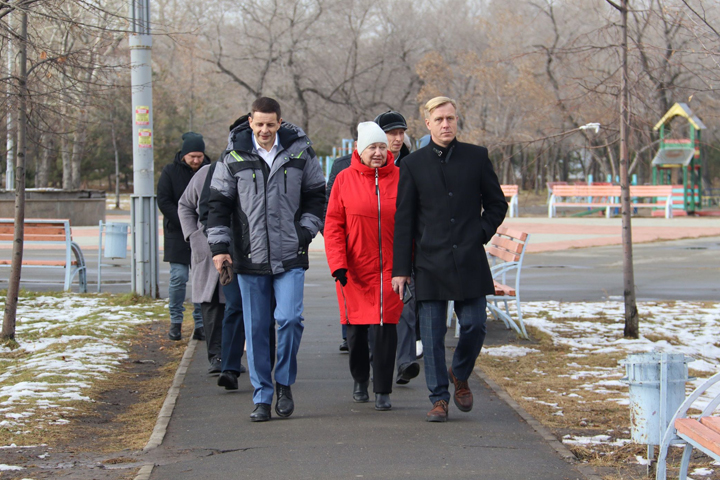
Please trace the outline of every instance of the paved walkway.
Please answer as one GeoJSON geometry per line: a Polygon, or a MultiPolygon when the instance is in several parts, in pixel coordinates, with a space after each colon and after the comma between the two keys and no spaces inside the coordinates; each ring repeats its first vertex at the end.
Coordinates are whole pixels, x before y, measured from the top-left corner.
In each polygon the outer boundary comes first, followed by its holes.
{"type": "MultiPolygon", "coordinates": [[[[430,407],[423,374],[406,386],[396,387],[391,397],[394,408],[388,412],[375,412],[373,403],[355,404],[351,400],[352,382],[348,368],[348,356],[337,352],[340,336],[334,288],[322,253],[312,253],[305,289],[305,330],[298,358],[299,372],[293,391],[296,402],[295,414],[289,419],[274,419],[266,423],[250,423],[249,416],[252,409],[252,389],[247,374],[241,377],[239,391],[232,393],[215,386],[216,378],[206,375],[207,362],[204,345],[199,344],[185,379],[163,444],[146,456],[157,465],[149,478],[175,480],[205,478],[281,478],[304,479],[397,478],[428,479],[432,478],[573,480],[587,478],[562,458],[555,449],[485,383],[476,376],[471,377],[470,385],[475,395],[475,407],[471,413],[461,413],[451,404],[449,422],[445,424],[426,423],[423,418],[430,407]]],[[[504,341],[505,330],[493,322],[488,341],[504,341]]],[[[447,343],[451,348],[455,341],[450,335],[447,343]]]]}

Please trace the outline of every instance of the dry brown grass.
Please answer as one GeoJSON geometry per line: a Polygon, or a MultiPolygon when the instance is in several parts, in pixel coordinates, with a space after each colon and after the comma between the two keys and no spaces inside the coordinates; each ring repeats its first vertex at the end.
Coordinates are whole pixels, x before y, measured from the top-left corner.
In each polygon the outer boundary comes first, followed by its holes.
{"type": "MultiPolygon", "coordinates": [[[[608,386],[598,389],[593,376],[570,376],[568,372],[599,371],[611,374],[610,380],[619,380],[624,373],[624,369],[619,363],[627,355],[623,351],[579,357],[569,355],[569,347],[554,345],[550,337],[542,332],[529,326],[528,331],[536,343],[529,346],[541,352],[513,358],[482,355],[477,364],[489,377],[504,389],[531,415],[549,429],[561,442],[566,437],[592,437],[598,435],[606,435],[610,438],[602,444],[565,444],[580,461],[596,468],[605,480],[623,480],[645,478],[646,467],[638,464],[637,457],[647,457],[647,446],[620,442],[616,447],[608,443],[630,438],[630,416],[628,406],[611,400],[625,398],[622,393],[628,391],[626,386],[608,386]]],[[[720,480],[720,473],[708,458],[696,453],[690,468],[708,467],[717,471],[711,476],[702,476],[704,480],[720,480]]],[[[679,449],[672,449],[668,468],[678,467],[679,462],[679,449]]],[[[659,340],[672,340],[657,336],[659,340]]],[[[597,318],[598,323],[603,322],[603,318],[597,318]]],[[[569,319],[555,319],[561,322],[569,319]]]]}

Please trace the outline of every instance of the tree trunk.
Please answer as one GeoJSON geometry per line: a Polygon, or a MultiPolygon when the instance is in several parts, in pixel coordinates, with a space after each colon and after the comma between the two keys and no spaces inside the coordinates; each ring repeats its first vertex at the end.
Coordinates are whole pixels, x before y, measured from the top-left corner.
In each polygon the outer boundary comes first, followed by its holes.
{"type": "MultiPolygon", "coordinates": [[[[15,129],[13,119],[13,89],[12,82],[8,82],[7,93],[6,136],[6,167],[5,190],[13,190],[15,185],[14,179],[15,175],[14,167],[15,163],[15,129]]],[[[7,44],[7,56],[8,77],[12,77],[14,73],[14,65],[15,61],[13,49],[13,41],[8,39],[7,44]]],[[[8,26],[12,27],[12,13],[7,18],[8,26]]]]}
{"type": "Polygon", "coordinates": [[[72,179],[71,156],[71,148],[68,134],[63,134],[61,138],[61,142],[62,174],[62,190],[72,190],[72,179]]]}
{"type": "Polygon", "coordinates": [[[87,134],[86,123],[81,118],[77,123],[75,132],[73,136],[73,145],[71,161],[72,189],[81,189],[81,164],[85,146],[87,134]]]}
{"type": "Polygon", "coordinates": [[[27,13],[23,11],[21,15],[18,60],[18,125],[16,174],[14,234],[10,275],[5,306],[1,339],[14,339],[15,335],[17,306],[22,265],[24,233],[25,205],[25,164],[26,142],[26,110],[27,92],[26,88],[27,76],[26,66],[27,54],[27,13]]]}
{"type": "Polygon", "coordinates": [[[54,143],[54,135],[50,132],[43,132],[40,137],[40,147],[42,151],[38,165],[37,174],[37,179],[36,188],[47,188],[49,183],[49,175],[52,158],[55,152],[54,143]]]}
{"type": "Polygon", "coordinates": [[[536,196],[540,191],[540,179],[538,178],[540,175],[540,159],[536,153],[533,163],[533,188],[535,191],[536,196]]]}
{"type": "Polygon", "coordinates": [[[628,143],[628,136],[630,129],[628,70],[628,54],[627,31],[628,0],[622,0],[621,6],[622,24],[622,81],[620,149],[620,169],[622,216],[623,267],[624,287],[625,319],[624,337],[639,339],[639,317],[637,308],[634,281],[631,220],[631,208],[629,190],[628,168],[629,164],[628,143]]]}

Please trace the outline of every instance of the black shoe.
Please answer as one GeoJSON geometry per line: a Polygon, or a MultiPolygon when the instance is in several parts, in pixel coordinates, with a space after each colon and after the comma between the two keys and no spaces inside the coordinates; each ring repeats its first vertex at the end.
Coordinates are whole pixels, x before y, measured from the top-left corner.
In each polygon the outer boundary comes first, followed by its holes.
{"type": "Polygon", "coordinates": [[[247,372],[247,368],[244,365],[240,364],[239,369],[239,374],[245,373],[247,372]]]}
{"type": "Polygon", "coordinates": [[[410,380],[418,376],[420,370],[420,366],[418,362],[411,362],[400,366],[395,384],[402,385],[408,384],[410,380]]]}
{"type": "Polygon", "coordinates": [[[224,387],[227,390],[238,390],[238,375],[231,371],[222,372],[218,378],[218,383],[217,381],[218,386],[224,387]]]}
{"type": "Polygon", "coordinates": [[[182,337],[181,332],[182,324],[178,323],[171,323],[170,328],[168,335],[169,340],[177,341],[181,340],[182,337]]]}
{"type": "Polygon", "coordinates": [[[349,352],[349,347],[346,339],[343,339],[343,340],[339,347],[339,351],[342,352],[349,352]]]}
{"type": "Polygon", "coordinates": [[[275,407],[275,411],[279,417],[286,418],[291,416],[294,410],[294,404],[290,386],[286,386],[278,383],[276,383],[276,387],[277,399],[275,407]]]}
{"type": "Polygon", "coordinates": [[[355,382],[353,392],[353,401],[356,403],[364,403],[368,402],[369,398],[368,391],[368,386],[369,382],[365,382],[361,383],[359,382],[355,382]]]}
{"type": "Polygon", "coordinates": [[[379,411],[386,411],[391,409],[391,405],[390,398],[389,394],[384,394],[376,393],[375,409],[379,411]]]}
{"type": "Polygon", "coordinates": [[[206,337],[205,336],[204,327],[195,328],[192,338],[199,341],[205,341],[206,337]]]}
{"type": "Polygon", "coordinates": [[[255,405],[255,408],[251,414],[250,418],[252,422],[263,422],[267,421],[271,419],[271,412],[269,404],[260,403],[255,405]]]}
{"type": "Polygon", "coordinates": [[[214,356],[210,362],[210,365],[208,369],[208,374],[218,374],[220,373],[222,369],[221,370],[222,365],[220,357],[216,356],[215,358],[214,356]]]}

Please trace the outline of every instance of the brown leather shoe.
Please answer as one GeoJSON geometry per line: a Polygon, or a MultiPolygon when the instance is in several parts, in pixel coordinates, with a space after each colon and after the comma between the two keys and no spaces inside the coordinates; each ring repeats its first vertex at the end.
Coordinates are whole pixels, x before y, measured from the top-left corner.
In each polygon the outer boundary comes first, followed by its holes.
{"type": "Polygon", "coordinates": [[[439,400],[433,404],[433,408],[428,412],[426,417],[426,421],[431,422],[446,422],[448,418],[448,403],[444,400],[439,400]]]}
{"type": "Polygon", "coordinates": [[[451,368],[448,371],[449,378],[454,383],[455,391],[453,398],[455,404],[460,411],[465,412],[471,411],[473,407],[473,396],[467,381],[459,381],[454,375],[451,368]]]}

